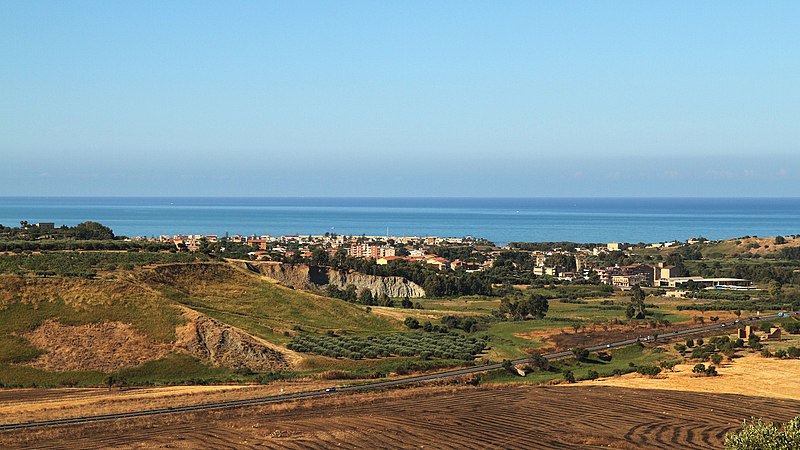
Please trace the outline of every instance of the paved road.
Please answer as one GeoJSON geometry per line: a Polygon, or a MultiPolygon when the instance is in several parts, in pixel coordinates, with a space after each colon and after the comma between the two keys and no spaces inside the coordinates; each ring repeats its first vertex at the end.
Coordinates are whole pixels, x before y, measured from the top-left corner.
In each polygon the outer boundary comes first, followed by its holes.
{"type": "MultiPolygon", "coordinates": [[[[479,373],[502,368],[502,364],[496,363],[417,376],[338,388],[327,390],[318,390],[241,400],[226,401],[199,405],[121,413],[100,415],[45,421],[0,425],[0,431],[62,425],[79,424],[109,420],[150,416],[184,412],[198,411],[285,402],[293,400],[326,396],[344,392],[361,391],[454,377],[464,375],[479,373]]],[[[747,323],[761,320],[778,318],[783,314],[800,314],[796,312],[790,313],[778,313],[753,317],[735,321],[721,322],[705,326],[658,334],[658,339],[675,337],[700,333],[730,327],[734,327],[740,323],[747,323]]],[[[587,348],[590,351],[595,351],[621,347],[634,344],[640,341],[648,342],[654,340],[656,336],[644,336],[640,339],[631,339],[613,342],[587,348]]],[[[555,359],[573,355],[568,350],[544,355],[545,359],[555,359]]],[[[527,358],[511,361],[515,365],[527,363],[527,358]]]]}

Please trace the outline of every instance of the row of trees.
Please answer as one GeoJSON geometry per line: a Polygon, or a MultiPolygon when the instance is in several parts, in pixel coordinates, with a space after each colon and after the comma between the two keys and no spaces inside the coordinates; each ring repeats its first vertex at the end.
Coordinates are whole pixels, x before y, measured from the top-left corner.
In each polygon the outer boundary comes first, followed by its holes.
{"type": "Polygon", "coordinates": [[[83,222],[73,227],[70,227],[65,225],[54,228],[43,227],[36,224],[31,224],[23,220],[18,227],[9,227],[0,225],[0,237],[9,240],[38,240],[43,238],[62,239],[93,240],[107,240],[116,239],[113,231],[108,227],[97,222],[91,221],[83,222]]]}
{"type": "Polygon", "coordinates": [[[325,291],[327,296],[344,300],[353,303],[358,303],[367,306],[377,306],[394,307],[398,306],[409,309],[413,308],[418,309],[424,309],[420,302],[414,303],[407,297],[397,301],[391,298],[386,293],[374,294],[370,289],[364,288],[359,291],[355,285],[349,283],[343,290],[334,285],[330,284],[326,286],[325,291]]]}
{"type": "Polygon", "coordinates": [[[295,351],[314,353],[332,357],[339,357],[352,359],[373,358],[396,356],[420,356],[424,359],[435,358],[472,360],[474,356],[483,351],[486,345],[484,341],[457,333],[421,333],[417,332],[359,337],[346,337],[311,335],[297,337],[288,344],[288,348],[295,351]]]}

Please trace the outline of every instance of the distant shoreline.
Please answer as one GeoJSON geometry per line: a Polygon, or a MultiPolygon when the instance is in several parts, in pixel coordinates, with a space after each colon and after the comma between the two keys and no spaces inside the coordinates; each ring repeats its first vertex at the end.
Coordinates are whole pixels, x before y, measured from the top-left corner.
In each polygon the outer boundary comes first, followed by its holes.
{"type": "Polygon", "coordinates": [[[183,234],[217,234],[321,235],[329,231],[342,235],[481,237],[499,244],[517,241],[534,242],[662,242],[692,238],[725,239],[754,235],[761,236],[800,234],[800,198],[588,198],[566,197],[562,198],[386,197],[0,197],[0,224],[15,225],[21,220],[71,225],[92,220],[108,225],[118,234],[129,236],[153,236],[183,234]]]}

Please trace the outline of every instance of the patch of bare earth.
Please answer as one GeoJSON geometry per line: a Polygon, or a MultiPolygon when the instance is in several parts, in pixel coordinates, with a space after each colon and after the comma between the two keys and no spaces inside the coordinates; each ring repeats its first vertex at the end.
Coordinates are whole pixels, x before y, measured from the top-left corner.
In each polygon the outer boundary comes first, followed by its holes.
{"type": "Polygon", "coordinates": [[[0,433],[0,446],[7,448],[78,448],[82,449],[185,448],[278,449],[325,448],[414,449],[425,448],[448,449],[537,449],[674,449],[678,448],[709,449],[721,448],[725,433],[737,428],[755,413],[770,420],[784,421],[794,416],[800,408],[800,401],[734,395],[589,386],[566,388],[555,386],[517,386],[484,388],[421,388],[350,395],[340,395],[300,402],[168,415],[74,426],[0,433]]]}
{"type": "Polygon", "coordinates": [[[656,377],[650,377],[634,374],[583,382],[578,384],[585,384],[643,389],[655,389],[715,393],[723,393],[796,400],[800,399],[800,360],[766,358],[753,354],[748,354],[718,367],[718,377],[708,377],[691,373],[694,363],[677,365],[674,371],[666,371],[656,377]]]}
{"type": "Polygon", "coordinates": [[[131,325],[118,322],[110,322],[72,326],[64,325],[52,320],[48,320],[32,331],[23,336],[36,347],[46,350],[46,352],[34,360],[25,364],[50,371],[67,371],[94,370],[104,372],[111,372],[127,367],[137,366],[147,361],[164,357],[171,349],[170,345],[155,342],[142,333],[135,330],[131,325]]]}
{"type": "Polygon", "coordinates": [[[278,370],[287,369],[297,364],[301,357],[295,353],[278,347],[264,340],[249,334],[239,329],[204,315],[188,308],[183,308],[184,315],[188,320],[185,326],[180,327],[176,330],[177,338],[175,345],[177,349],[184,351],[215,366],[223,366],[233,368],[247,368],[255,371],[278,370]]]}

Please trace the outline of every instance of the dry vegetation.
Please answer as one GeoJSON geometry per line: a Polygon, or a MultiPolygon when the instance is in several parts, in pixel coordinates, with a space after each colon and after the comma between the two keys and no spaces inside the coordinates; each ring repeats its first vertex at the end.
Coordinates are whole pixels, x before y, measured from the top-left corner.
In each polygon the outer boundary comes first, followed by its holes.
{"type": "Polygon", "coordinates": [[[47,352],[27,364],[33,367],[54,371],[93,370],[105,372],[111,372],[122,368],[136,366],[145,362],[163,357],[170,352],[171,346],[153,341],[143,334],[133,329],[130,325],[117,322],[110,322],[72,326],[66,326],[48,319],[40,327],[23,335],[30,343],[47,352]]]}
{"type": "Polygon", "coordinates": [[[692,373],[693,363],[681,364],[676,366],[673,371],[662,372],[657,378],[633,374],[584,382],[594,385],[623,387],[641,389],[655,389],[715,393],[723,393],[800,400],[800,359],[780,359],[766,358],[753,354],[749,354],[722,365],[717,369],[721,377],[711,377],[699,376],[692,373]]]}
{"type": "Polygon", "coordinates": [[[573,449],[605,447],[629,449],[719,448],[726,432],[736,428],[755,412],[774,420],[788,420],[800,409],[800,401],[718,394],[598,387],[524,386],[465,388],[437,387],[353,395],[285,404],[173,415],[79,426],[0,434],[0,445],[5,447],[48,448],[52,447],[89,449],[114,448],[267,448],[283,449],[344,447],[349,448],[440,448],[444,449],[515,448],[554,448],[573,449]]]}
{"type": "Polygon", "coordinates": [[[0,390],[0,423],[14,423],[60,419],[81,416],[135,411],[192,405],[214,402],[252,398],[324,388],[330,384],[316,380],[277,382],[267,385],[177,386],[118,389],[93,388],[23,389],[10,389],[0,390]]]}

